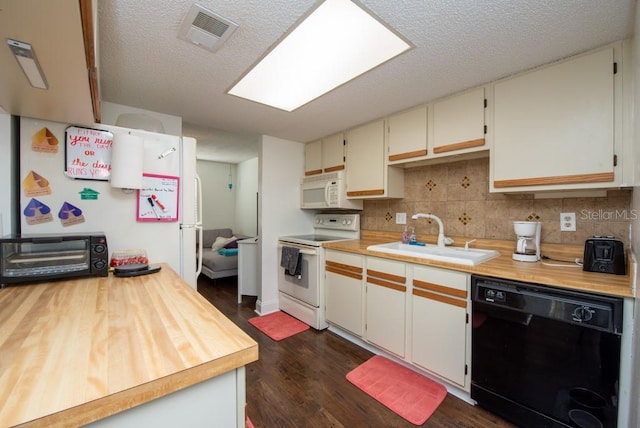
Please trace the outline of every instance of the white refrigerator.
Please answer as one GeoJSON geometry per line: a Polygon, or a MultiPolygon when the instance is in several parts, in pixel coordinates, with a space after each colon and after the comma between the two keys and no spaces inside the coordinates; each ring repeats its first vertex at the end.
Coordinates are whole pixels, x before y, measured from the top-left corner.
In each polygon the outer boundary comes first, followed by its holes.
{"type": "Polygon", "coordinates": [[[197,276],[200,272],[197,244],[202,236],[200,183],[196,173],[196,139],[97,124],[89,129],[59,123],[27,118],[20,118],[20,194],[19,201],[20,229],[21,234],[62,233],[68,234],[102,232],[106,235],[110,260],[114,252],[130,253],[143,249],[150,264],[167,263],[195,289],[197,276]],[[133,135],[143,139],[142,165],[145,181],[141,190],[125,190],[113,187],[108,180],[111,168],[109,133],[133,135]],[[84,148],[80,149],[84,133],[95,136],[86,140],[84,148]],[[67,138],[66,131],[78,141],[78,146],[70,144],[73,137],[67,138]]]}

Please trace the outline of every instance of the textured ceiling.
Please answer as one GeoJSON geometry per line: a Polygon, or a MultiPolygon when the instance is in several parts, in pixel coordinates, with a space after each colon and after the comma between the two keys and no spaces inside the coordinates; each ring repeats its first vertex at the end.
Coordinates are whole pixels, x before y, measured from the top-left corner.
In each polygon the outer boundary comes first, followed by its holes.
{"type": "Polygon", "coordinates": [[[98,2],[99,64],[102,100],[183,117],[184,134],[198,137],[201,157],[226,162],[237,162],[256,155],[257,135],[265,134],[295,141],[306,142],[462,90],[618,40],[632,37],[636,0],[362,0],[361,4],[412,42],[416,48],[290,113],[254,103],[225,93],[281,36],[316,4],[314,0],[202,0],[197,2],[218,14],[237,23],[239,27],[219,50],[213,53],[177,38],[178,28],[194,0],[110,0],[98,2]]]}

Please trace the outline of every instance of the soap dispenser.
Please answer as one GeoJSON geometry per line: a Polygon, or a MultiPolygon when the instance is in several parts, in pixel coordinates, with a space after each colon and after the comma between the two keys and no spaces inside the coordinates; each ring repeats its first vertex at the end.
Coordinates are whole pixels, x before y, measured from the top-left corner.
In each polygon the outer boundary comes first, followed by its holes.
{"type": "Polygon", "coordinates": [[[412,227],[411,232],[410,238],[409,240],[411,245],[413,243],[414,245],[417,241],[417,237],[415,233],[415,228],[412,227]]]}
{"type": "Polygon", "coordinates": [[[402,243],[405,244],[409,244],[410,237],[408,229],[408,226],[405,226],[402,235],[402,243]]]}

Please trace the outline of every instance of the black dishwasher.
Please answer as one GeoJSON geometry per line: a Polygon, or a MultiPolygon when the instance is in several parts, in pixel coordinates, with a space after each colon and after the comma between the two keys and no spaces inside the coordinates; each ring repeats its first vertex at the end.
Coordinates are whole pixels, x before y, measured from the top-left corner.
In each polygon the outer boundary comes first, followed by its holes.
{"type": "Polygon", "coordinates": [[[617,404],[623,307],[623,299],[572,291],[535,284],[472,275],[472,348],[471,397],[482,407],[522,427],[617,427],[617,404]]]}

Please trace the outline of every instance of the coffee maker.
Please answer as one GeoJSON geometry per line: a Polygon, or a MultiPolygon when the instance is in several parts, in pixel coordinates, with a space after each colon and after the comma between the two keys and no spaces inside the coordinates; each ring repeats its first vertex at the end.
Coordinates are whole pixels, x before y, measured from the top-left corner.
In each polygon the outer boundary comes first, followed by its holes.
{"type": "Polygon", "coordinates": [[[540,258],[540,241],[541,223],[539,222],[523,221],[513,221],[515,235],[517,236],[516,250],[512,256],[513,260],[527,262],[537,262],[540,258]]]}

